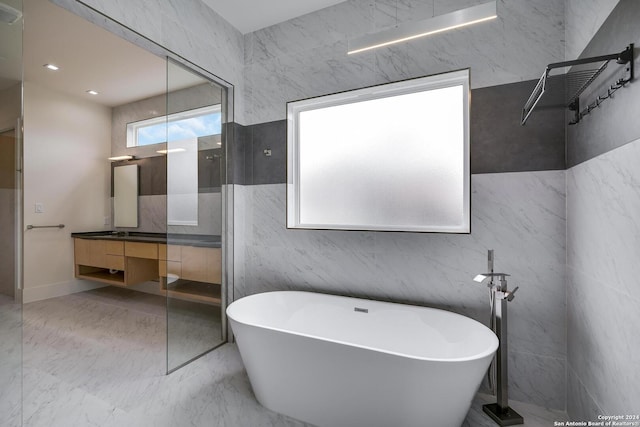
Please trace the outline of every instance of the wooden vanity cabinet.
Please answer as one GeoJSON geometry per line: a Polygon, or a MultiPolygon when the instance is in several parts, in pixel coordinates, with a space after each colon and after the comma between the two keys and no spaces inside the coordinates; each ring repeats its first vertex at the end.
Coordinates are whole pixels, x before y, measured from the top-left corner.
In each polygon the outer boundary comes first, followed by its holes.
{"type": "Polygon", "coordinates": [[[162,288],[172,297],[193,300],[213,304],[220,304],[220,286],[222,282],[221,267],[221,248],[216,248],[176,245],[159,245],[159,266],[162,288]],[[183,279],[172,286],[168,285],[176,279],[183,279]]]}
{"type": "Polygon", "coordinates": [[[123,242],[116,242],[100,240],[75,239],[74,246],[75,260],[77,264],[105,268],[124,269],[117,267],[124,265],[123,258],[123,242]]]}
{"type": "Polygon", "coordinates": [[[163,245],[159,245],[160,267],[160,275],[167,278],[167,274],[175,275],[182,279],[206,283],[221,284],[221,248],[215,248],[188,246],[172,245],[163,245]]]}
{"type": "Polygon", "coordinates": [[[124,271],[125,269],[124,247],[123,242],[113,241],[106,241],[105,250],[106,248],[106,262],[107,268],[112,269],[124,271]]]}
{"type": "Polygon", "coordinates": [[[148,281],[160,279],[161,290],[176,298],[189,299],[212,304],[220,304],[220,285],[222,281],[222,265],[221,248],[216,248],[180,245],[171,245],[132,241],[74,238],[75,262],[75,274],[77,278],[92,280],[118,286],[130,286],[148,281]],[[169,283],[175,282],[173,286],[167,286],[169,283]]]}
{"type": "Polygon", "coordinates": [[[128,242],[107,240],[74,238],[75,276],[79,278],[97,281],[119,286],[129,286],[151,280],[157,280],[158,276],[157,251],[157,244],[147,243],[136,243],[132,249],[129,244],[135,242],[128,242]],[[155,258],[150,257],[155,253],[155,258]]]}
{"type": "Polygon", "coordinates": [[[182,277],[181,250],[182,246],[174,245],[158,244],[159,262],[159,271],[161,277],[166,278],[169,274],[178,277],[182,277]]]}
{"type": "Polygon", "coordinates": [[[181,251],[182,279],[208,283],[221,284],[221,250],[217,248],[196,247],[190,246],[183,246],[181,251]]]}

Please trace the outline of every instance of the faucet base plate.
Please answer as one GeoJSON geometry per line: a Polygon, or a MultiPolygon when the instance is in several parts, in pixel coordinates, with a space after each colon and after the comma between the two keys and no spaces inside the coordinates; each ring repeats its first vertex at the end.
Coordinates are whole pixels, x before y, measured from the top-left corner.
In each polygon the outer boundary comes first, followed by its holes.
{"type": "Polygon", "coordinates": [[[500,426],[506,426],[519,425],[524,423],[523,417],[514,410],[509,407],[505,408],[500,407],[497,403],[483,405],[483,411],[493,420],[500,426]]]}

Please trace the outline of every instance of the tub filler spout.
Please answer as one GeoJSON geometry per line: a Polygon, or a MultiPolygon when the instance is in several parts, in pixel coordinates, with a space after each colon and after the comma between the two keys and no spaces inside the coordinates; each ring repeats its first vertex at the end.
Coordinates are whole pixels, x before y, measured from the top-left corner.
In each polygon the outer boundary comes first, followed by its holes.
{"type": "MultiPolygon", "coordinates": [[[[500,426],[508,426],[524,424],[523,417],[508,406],[508,376],[507,303],[515,299],[515,292],[520,288],[517,287],[511,291],[508,290],[507,278],[510,274],[493,272],[493,250],[490,250],[488,258],[489,262],[489,272],[477,275],[473,280],[479,283],[487,283],[491,293],[491,327],[499,339],[499,345],[495,360],[496,380],[497,385],[496,389],[497,403],[483,405],[483,411],[500,426]]],[[[490,385],[493,379],[490,374],[490,385]]]]}

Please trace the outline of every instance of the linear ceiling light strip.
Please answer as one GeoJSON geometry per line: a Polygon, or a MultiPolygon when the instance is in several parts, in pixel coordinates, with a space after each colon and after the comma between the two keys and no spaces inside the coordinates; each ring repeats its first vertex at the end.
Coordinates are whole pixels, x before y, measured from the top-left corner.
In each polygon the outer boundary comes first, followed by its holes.
{"type": "Polygon", "coordinates": [[[348,54],[353,54],[434,34],[490,20],[497,17],[497,5],[496,0],[478,5],[421,21],[405,23],[401,26],[375,33],[368,34],[354,39],[349,42],[349,47],[348,54]]]}

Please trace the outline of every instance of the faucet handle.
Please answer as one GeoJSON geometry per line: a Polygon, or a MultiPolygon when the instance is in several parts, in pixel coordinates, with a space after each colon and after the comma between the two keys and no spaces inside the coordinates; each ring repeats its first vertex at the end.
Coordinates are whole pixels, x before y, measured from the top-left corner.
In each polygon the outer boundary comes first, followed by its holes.
{"type": "Polygon", "coordinates": [[[519,288],[519,286],[518,286],[511,291],[506,292],[507,295],[506,296],[507,301],[512,301],[515,297],[515,293],[519,288]]]}

